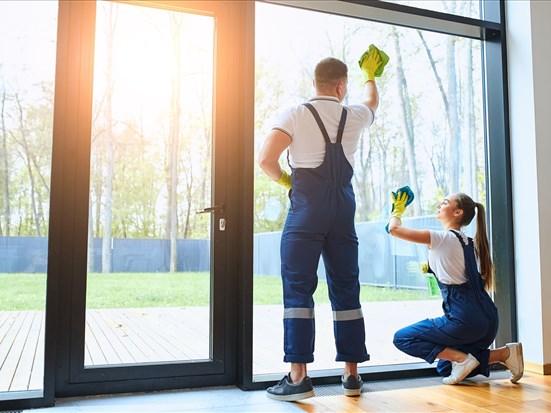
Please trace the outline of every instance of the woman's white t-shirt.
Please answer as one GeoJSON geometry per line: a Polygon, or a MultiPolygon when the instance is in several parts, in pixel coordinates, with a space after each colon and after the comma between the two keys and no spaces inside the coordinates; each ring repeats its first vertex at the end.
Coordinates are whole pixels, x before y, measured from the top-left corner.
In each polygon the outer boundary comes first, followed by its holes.
{"type": "MultiPolygon", "coordinates": [[[[442,284],[464,284],[467,280],[463,248],[458,238],[452,231],[436,230],[430,230],[430,242],[428,254],[428,258],[430,267],[442,284]]],[[[463,232],[458,231],[467,245],[469,239],[463,232]]]]}
{"type": "MultiPolygon", "coordinates": [[[[325,154],[325,141],[318,125],[310,110],[303,104],[286,110],[281,114],[273,126],[273,129],[277,129],[287,134],[292,141],[289,147],[289,163],[294,168],[315,168],[322,164],[325,154]]],[[[341,105],[336,97],[326,96],[317,96],[308,101],[314,106],[323,122],[331,141],[335,143],[343,106],[347,111],[347,117],[342,140],[343,151],[350,165],[354,168],[354,157],[362,131],[367,127],[371,125],[374,119],[374,112],[364,104],[349,105],[345,106],[341,105]]]]}

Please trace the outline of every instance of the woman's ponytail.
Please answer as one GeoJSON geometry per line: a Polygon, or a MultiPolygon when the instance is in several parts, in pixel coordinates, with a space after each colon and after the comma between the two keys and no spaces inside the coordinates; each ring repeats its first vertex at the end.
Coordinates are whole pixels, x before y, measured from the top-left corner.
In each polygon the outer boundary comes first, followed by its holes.
{"type": "Polygon", "coordinates": [[[477,209],[476,214],[476,233],[474,239],[474,245],[476,254],[480,264],[480,272],[482,277],[486,283],[485,287],[487,291],[493,291],[495,283],[494,276],[494,270],[489,243],[486,230],[485,208],[481,203],[475,202],[467,195],[463,193],[456,193],[457,207],[463,211],[460,223],[462,227],[470,224],[475,215],[475,208],[477,209]]]}
{"type": "Polygon", "coordinates": [[[475,249],[479,259],[482,278],[486,281],[486,291],[493,291],[494,287],[494,269],[492,261],[490,248],[486,230],[485,207],[480,203],[476,202],[475,204],[477,209],[476,232],[474,239],[475,249]]]}

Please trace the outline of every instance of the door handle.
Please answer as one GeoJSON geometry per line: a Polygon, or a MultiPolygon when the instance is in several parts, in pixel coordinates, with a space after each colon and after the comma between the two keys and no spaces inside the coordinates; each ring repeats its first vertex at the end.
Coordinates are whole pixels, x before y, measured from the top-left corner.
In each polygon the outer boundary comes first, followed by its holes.
{"type": "Polygon", "coordinates": [[[199,214],[217,212],[223,214],[225,205],[224,203],[219,204],[221,205],[210,206],[212,207],[207,207],[202,210],[196,211],[196,214],[199,214]]]}

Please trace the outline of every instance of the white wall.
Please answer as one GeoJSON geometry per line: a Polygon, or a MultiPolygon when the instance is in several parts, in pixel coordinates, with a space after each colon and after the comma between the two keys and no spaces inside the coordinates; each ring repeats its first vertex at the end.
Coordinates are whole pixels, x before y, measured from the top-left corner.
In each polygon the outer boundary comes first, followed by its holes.
{"type": "Polygon", "coordinates": [[[514,234],[515,240],[515,263],[519,338],[523,343],[525,359],[529,364],[542,367],[551,363],[551,138],[551,112],[550,108],[551,80],[551,1],[506,0],[508,69],[511,139],[514,234]]]}

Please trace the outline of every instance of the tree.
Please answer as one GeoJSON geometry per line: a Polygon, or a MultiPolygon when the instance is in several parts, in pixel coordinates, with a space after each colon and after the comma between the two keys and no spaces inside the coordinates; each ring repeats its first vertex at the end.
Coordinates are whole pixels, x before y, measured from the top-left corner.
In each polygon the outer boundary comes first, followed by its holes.
{"type": "Polygon", "coordinates": [[[173,12],[170,16],[171,42],[173,50],[174,64],[171,82],[170,120],[169,135],[168,158],[167,173],[168,171],[168,217],[167,221],[168,233],[170,241],[170,272],[177,272],[177,266],[178,212],[178,161],[180,133],[181,102],[181,39],[180,32],[182,24],[182,16],[173,12]]]}
{"type": "MultiPolygon", "coordinates": [[[[399,102],[401,110],[402,129],[405,136],[405,151],[407,167],[408,167],[409,184],[414,193],[418,193],[419,186],[418,181],[415,153],[415,130],[412,112],[412,98],[409,93],[407,80],[404,72],[399,35],[394,25],[391,30],[395,48],[396,64],[396,80],[399,91],[399,102]]],[[[413,204],[413,214],[416,211],[421,211],[421,206],[419,197],[415,197],[413,204]]]]}
{"type": "Polygon", "coordinates": [[[113,75],[113,66],[114,40],[116,29],[116,14],[114,10],[113,4],[109,4],[107,11],[106,44],[106,56],[107,60],[105,74],[105,104],[103,113],[105,121],[105,128],[103,136],[105,148],[105,177],[103,194],[104,196],[103,221],[102,263],[102,273],[110,273],[112,269],[112,218],[114,166],[114,140],[112,110],[112,104],[114,88],[113,75]]]}
{"type": "Polygon", "coordinates": [[[6,105],[7,97],[5,87],[3,87],[1,96],[0,97],[0,122],[2,143],[1,141],[0,164],[1,172],[0,177],[2,180],[4,189],[3,194],[3,215],[5,220],[3,224],[0,219],[0,236],[4,235],[9,237],[11,226],[10,193],[10,169],[8,149],[7,141],[8,137],[6,122],[6,105]]]}

